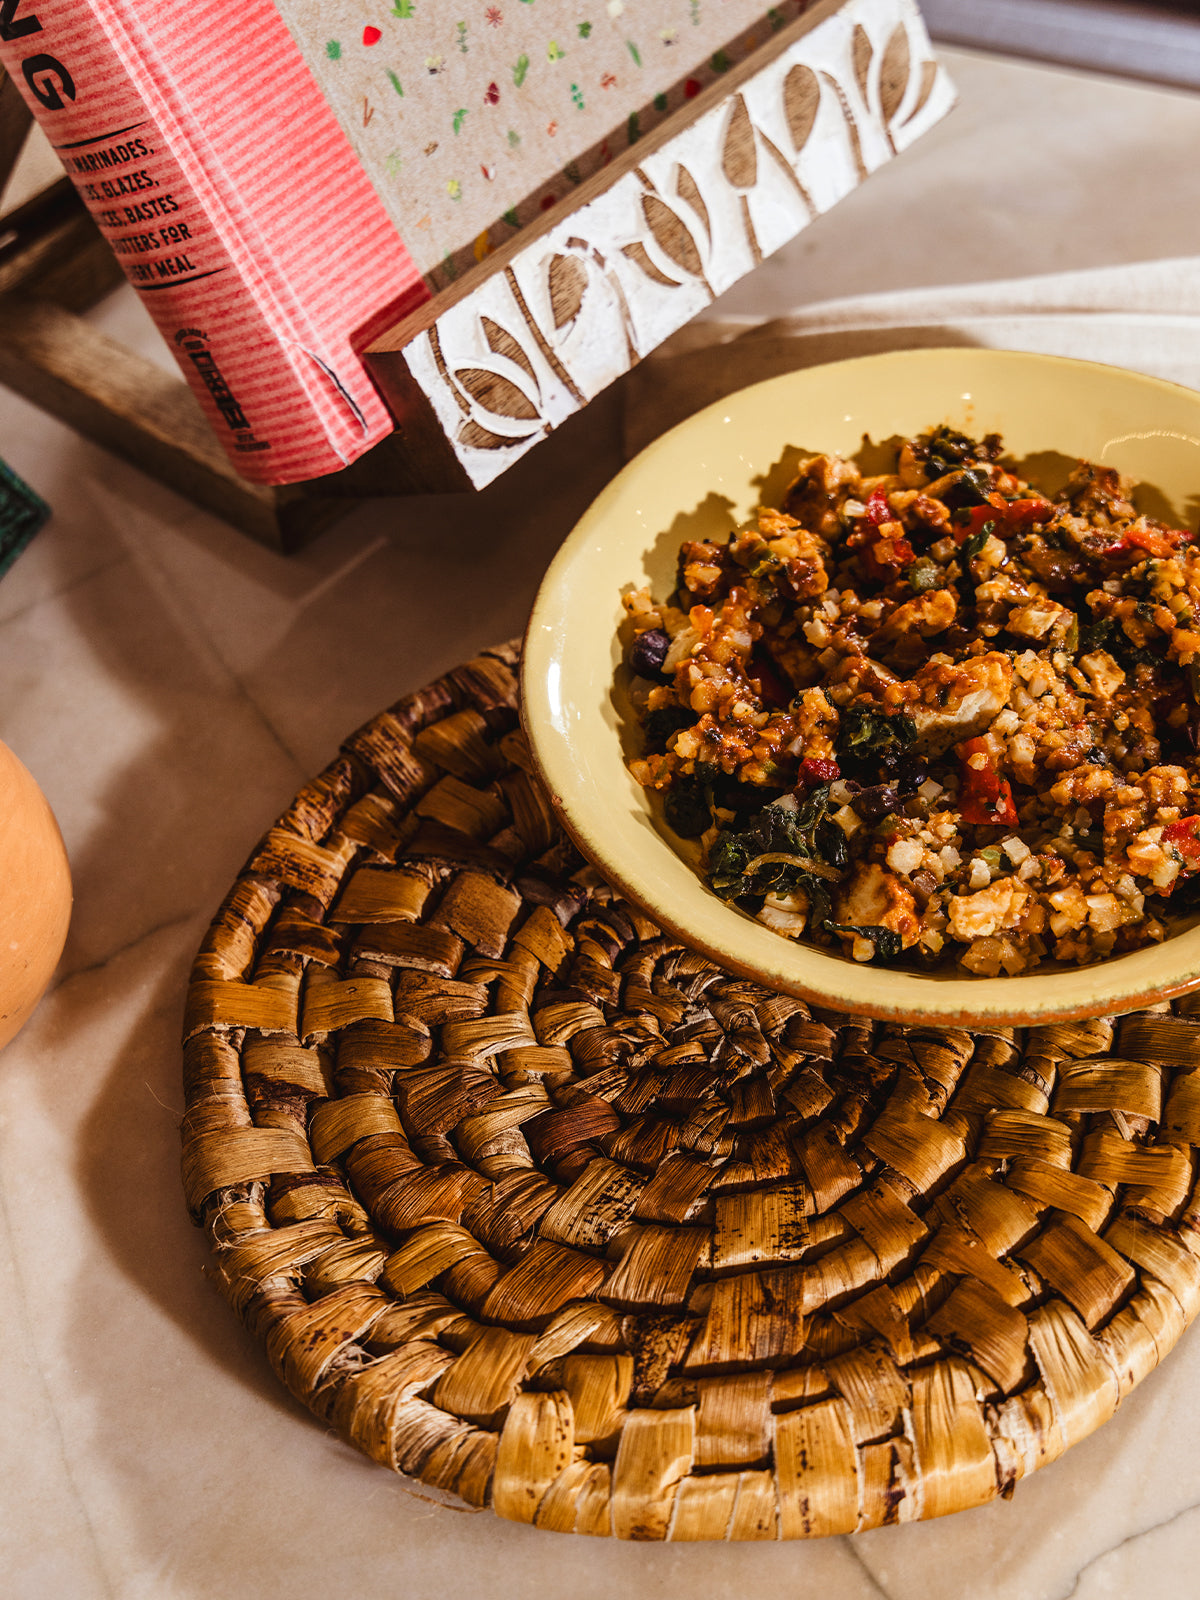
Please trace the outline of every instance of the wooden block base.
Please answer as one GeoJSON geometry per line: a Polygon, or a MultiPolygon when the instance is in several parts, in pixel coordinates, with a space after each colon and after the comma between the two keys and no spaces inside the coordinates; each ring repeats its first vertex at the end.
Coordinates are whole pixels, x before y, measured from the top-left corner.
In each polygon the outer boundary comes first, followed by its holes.
{"type": "MultiPolygon", "coordinates": [[[[371,494],[404,492],[406,485],[396,469],[394,441],[386,440],[376,461],[373,452],[336,477],[278,488],[247,483],[238,477],[185,382],[96,330],[81,314],[126,281],[123,272],[69,182],[65,180],[0,218],[0,382],[94,441],[258,541],[286,553],[297,548],[349,510],[354,499],[371,494]]],[[[0,124],[0,153],[11,164],[20,148],[12,118],[0,124]]],[[[0,110],[9,112],[11,100],[3,99],[0,110]]],[[[6,170],[0,159],[0,186],[6,170]]]]}

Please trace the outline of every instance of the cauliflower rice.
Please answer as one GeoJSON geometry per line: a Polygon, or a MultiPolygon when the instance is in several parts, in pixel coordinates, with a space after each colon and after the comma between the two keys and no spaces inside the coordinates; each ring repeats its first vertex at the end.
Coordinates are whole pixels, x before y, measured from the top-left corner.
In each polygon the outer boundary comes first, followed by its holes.
{"type": "Polygon", "coordinates": [[[763,509],[726,541],[683,544],[676,593],[664,604],[644,589],[625,597],[635,698],[645,750],[630,766],[639,783],[662,793],[669,825],[702,843],[710,887],[781,934],[839,948],[854,959],[932,964],[951,959],[979,975],[1027,972],[1046,959],[1079,965],[1163,939],[1165,916],[1200,900],[1200,553],[1192,537],[1137,512],[1130,483],[1111,469],[1080,462],[1058,499],[1043,496],[1004,465],[998,435],[977,442],[944,427],[903,442],[893,473],[864,478],[853,461],[829,454],[805,460],[781,510],[763,509]]]}

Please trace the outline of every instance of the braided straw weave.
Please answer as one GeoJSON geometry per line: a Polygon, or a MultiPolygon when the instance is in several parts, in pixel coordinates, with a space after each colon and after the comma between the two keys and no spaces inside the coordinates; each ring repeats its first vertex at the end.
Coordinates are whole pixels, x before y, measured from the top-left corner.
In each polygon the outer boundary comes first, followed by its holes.
{"type": "Polygon", "coordinates": [[[729,976],[659,931],[583,866],[557,829],[516,725],[515,651],[502,648],[459,669],[364,726],[265,836],[219,912],[194,966],[185,1031],[184,1179],[191,1212],[209,1231],[218,1286],[264,1344],[281,1381],[326,1423],[379,1462],[504,1517],[555,1530],[640,1539],[811,1537],[940,1515],[994,1499],[1097,1427],[1171,1348],[1200,1304],[1200,1198],[1192,1186],[1200,1121],[1200,1004],[1026,1031],[911,1029],[820,1011],[729,976]]]}

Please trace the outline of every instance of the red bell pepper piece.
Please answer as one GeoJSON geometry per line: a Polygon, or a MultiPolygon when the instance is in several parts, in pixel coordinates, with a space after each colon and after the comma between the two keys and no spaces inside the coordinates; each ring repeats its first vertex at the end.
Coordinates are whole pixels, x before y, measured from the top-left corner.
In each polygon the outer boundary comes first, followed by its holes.
{"type": "Polygon", "coordinates": [[[1193,870],[1200,865],[1200,816],[1192,815],[1164,826],[1162,837],[1162,845],[1172,847],[1181,855],[1188,870],[1193,870]]]}
{"type": "Polygon", "coordinates": [[[805,758],[801,763],[799,769],[797,787],[811,788],[818,785],[835,781],[841,777],[840,766],[836,760],[829,758],[805,758]]]}
{"type": "Polygon", "coordinates": [[[910,542],[903,538],[879,539],[859,550],[859,560],[865,575],[871,580],[883,583],[891,582],[915,560],[915,553],[910,542]]]}
{"type": "Polygon", "coordinates": [[[964,821],[971,825],[1015,826],[1019,821],[1009,782],[1000,776],[986,739],[974,738],[958,746],[961,759],[959,804],[964,821]],[[971,757],[986,756],[985,765],[972,766],[971,757]]]}
{"type": "Polygon", "coordinates": [[[990,521],[995,524],[994,531],[999,538],[1009,537],[1033,525],[1047,522],[1053,514],[1053,505],[1040,497],[1008,501],[998,494],[990,494],[986,504],[969,507],[954,514],[954,537],[959,546],[978,532],[990,521]]]}
{"type": "Polygon", "coordinates": [[[1004,517],[1005,524],[1011,528],[1026,528],[1032,525],[1046,523],[1052,518],[1054,508],[1050,502],[1039,497],[1033,498],[1018,499],[1007,502],[1004,517]]]}
{"type": "Polygon", "coordinates": [[[911,543],[904,537],[884,537],[880,531],[886,526],[901,526],[889,505],[886,490],[880,487],[873,490],[866,503],[864,517],[847,538],[847,548],[857,549],[860,566],[866,579],[882,584],[891,583],[916,557],[911,543]]]}
{"type": "Polygon", "coordinates": [[[882,487],[877,487],[871,494],[866,503],[865,513],[868,520],[876,526],[896,520],[894,514],[890,508],[887,491],[882,487]]]}
{"type": "Polygon", "coordinates": [[[1124,554],[1135,551],[1160,558],[1166,558],[1173,554],[1182,543],[1190,542],[1192,536],[1188,531],[1171,529],[1149,530],[1136,529],[1127,533],[1105,549],[1104,555],[1124,554]]]}

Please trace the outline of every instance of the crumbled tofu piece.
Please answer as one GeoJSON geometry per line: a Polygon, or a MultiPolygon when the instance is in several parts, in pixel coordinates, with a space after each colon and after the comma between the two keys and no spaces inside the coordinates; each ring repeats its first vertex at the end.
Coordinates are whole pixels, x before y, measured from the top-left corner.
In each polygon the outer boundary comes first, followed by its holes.
{"type": "Polygon", "coordinates": [[[757,917],[765,926],[788,937],[796,937],[805,930],[809,908],[808,896],[802,891],[798,890],[786,896],[767,895],[757,917]]]}
{"type": "Polygon", "coordinates": [[[1056,938],[1081,927],[1087,919],[1088,911],[1087,900],[1077,883],[1071,883],[1047,896],[1052,909],[1049,920],[1051,929],[1056,938]]]}
{"type": "Polygon", "coordinates": [[[1095,651],[1079,658],[1079,666],[1090,682],[1093,693],[1102,698],[1109,698],[1125,683],[1125,673],[1107,651],[1095,651]]]}
{"type": "Polygon", "coordinates": [[[900,934],[906,948],[915,941],[919,928],[914,899],[908,887],[893,873],[874,862],[859,866],[849,884],[839,888],[835,903],[835,919],[838,923],[860,926],[881,926],[900,934]]]}
{"type": "Polygon", "coordinates": [[[1009,555],[1006,544],[993,534],[989,534],[980,551],[977,558],[985,568],[995,569],[1001,567],[1009,555]]]}
{"type": "Polygon", "coordinates": [[[949,925],[952,936],[964,943],[994,934],[1001,930],[1017,927],[1028,908],[1033,897],[1030,891],[1012,877],[999,879],[975,893],[963,896],[951,896],[949,904],[949,925]]]}
{"type": "Polygon", "coordinates": [[[1170,887],[1181,870],[1181,864],[1169,850],[1162,845],[1162,826],[1154,826],[1138,833],[1126,847],[1126,858],[1133,872],[1139,876],[1149,878],[1154,887],[1161,891],[1170,887]]]}
{"type": "Polygon", "coordinates": [[[1085,810],[1088,804],[1108,795],[1113,790],[1115,782],[1112,772],[1095,764],[1085,763],[1066,773],[1050,790],[1050,796],[1056,806],[1064,808],[1073,802],[1083,802],[1078,809],[1083,810],[1083,818],[1076,825],[1086,827],[1090,824],[1090,814],[1085,810]]]}
{"type": "Polygon", "coordinates": [[[916,839],[899,839],[891,844],[887,852],[887,863],[895,871],[908,877],[920,867],[925,856],[925,847],[916,839]]]}
{"type": "Polygon", "coordinates": [[[1009,632],[1020,637],[1042,641],[1057,628],[1060,633],[1065,632],[1073,615],[1068,608],[1048,598],[1039,598],[1024,606],[1016,608],[1010,612],[1005,625],[1009,632]]]}
{"type": "Polygon", "coordinates": [[[909,708],[918,733],[912,748],[920,752],[939,753],[950,746],[984,731],[1006,704],[1012,687],[1013,669],[1008,657],[997,652],[990,652],[950,666],[930,661],[916,673],[911,681],[920,693],[920,700],[909,708]]]}
{"type": "Polygon", "coordinates": [[[970,863],[970,873],[968,883],[968,887],[973,890],[978,890],[983,888],[991,882],[991,873],[988,864],[981,857],[973,857],[970,863]]]}
{"type": "Polygon", "coordinates": [[[941,589],[920,595],[900,605],[874,635],[872,644],[914,632],[928,638],[945,629],[954,621],[957,611],[957,596],[953,590],[941,589]]]}
{"type": "Polygon", "coordinates": [[[670,673],[702,643],[702,635],[690,624],[673,637],[663,665],[663,672],[670,673]]]}
{"type": "Polygon", "coordinates": [[[1100,893],[1086,896],[1089,924],[1098,931],[1107,932],[1117,929],[1127,921],[1131,920],[1132,908],[1127,911],[1128,902],[1122,902],[1112,893],[1100,893]]]}

